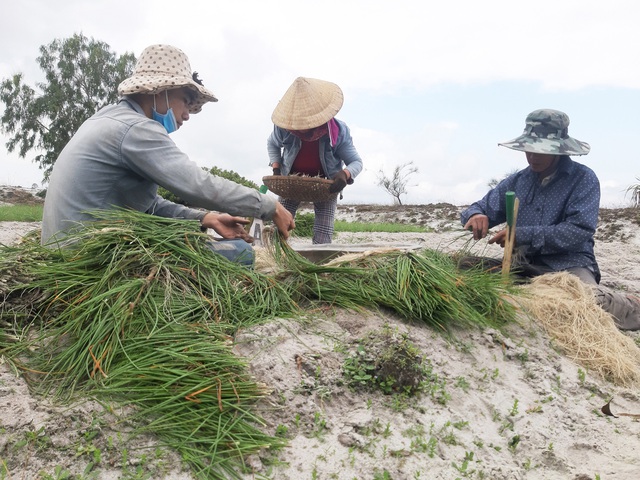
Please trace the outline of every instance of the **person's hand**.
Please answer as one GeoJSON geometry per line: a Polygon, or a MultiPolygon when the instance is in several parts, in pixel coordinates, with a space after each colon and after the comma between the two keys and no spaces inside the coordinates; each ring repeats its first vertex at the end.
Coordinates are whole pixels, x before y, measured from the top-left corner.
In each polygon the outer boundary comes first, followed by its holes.
{"type": "Polygon", "coordinates": [[[472,230],[474,240],[479,240],[483,238],[487,235],[489,224],[489,220],[487,216],[482,214],[475,214],[467,221],[463,228],[466,230],[472,230]]]}
{"type": "Polygon", "coordinates": [[[252,243],[254,239],[246,231],[244,226],[250,223],[248,219],[241,217],[232,216],[228,214],[220,214],[212,212],[208,212],[201,221],[202,227],[214,229],[213,230],[224,239],[241,239],[247,241],[248,243],[252,243]]]}
{"type": "Polygon", "coordinates": [[[280,176],[281,174],[280,164],[276,162],[275,161],[272,165],[273,173],[274,176],[280,176]]]}
{"type": "Polygon", "coordinates": [[[491,238],[488,242],[490,244],[495,244],[493,243],[499,244],[504,249],[507,237],[507,229],[503,229],[491,238]]]}
{"type": "Polygon", "coordinates": [[[346,187],[348,179],[346,171],[342,170],[332,177],[333,182],[329,188],[329,193],[334,193],[342,191],[346,187]]]}
{"type": "Polygon", "coordinates": [[[292,215],[279,201],[276,205],[276,210],[272,220],[276,226],[278,230],[285,240],[289,238],[289,232],[295,228],[295,223],[292,215]]]}

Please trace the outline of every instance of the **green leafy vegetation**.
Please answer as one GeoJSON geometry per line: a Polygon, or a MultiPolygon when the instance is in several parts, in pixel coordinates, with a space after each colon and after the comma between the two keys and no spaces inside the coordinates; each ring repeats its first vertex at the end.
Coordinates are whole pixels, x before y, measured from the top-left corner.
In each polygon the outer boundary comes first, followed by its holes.
{"type": "Polygon", "coordinates": [[[380,332],[372,332],[358,343],[356,350],[345,361],[343,365],[343,371],[348,384],[355,387],[371,387],[379,389],[386,394],[399,393],[414,394],[424,388],[423,383],[431,379],[430,371],[418,349],[411,342],[406,334],[401,334],[392,330],[388,325],[380,332]]]}
{"type": "Polygon", "coordinates": [[[42,220],[43,210],[43,205],[11,205],[9,206],[0,206],[0,221],[29,222],[36,222],[42,220]]]}
{"type": "MultiPolygon", "coordinates": [[[[247,187],[252,188],[257,190],[259,188],[256,183],[243,177],[235,171],[222,169],[214,166],[209,169],[203,166],[203,170],[208,172],[214,175],[234,182],[247,187]]],[[[189,205],[184,199],[162,187],[158,187],[158,194],[167,200],[180,204],[189,205]]]]}
{"type": "MultiPolygon", "coordinates": [[[[386,232],[391,233],[414,232],[420,233],[427,230],[424,226],[396,223],[387,223],[373,222],[369,223],[365,222],[350,222],[338,220],[334,223],[335,232],[386,232]]],[[[298,227],[298,221],[296,216],[296,231],[298,227]]]]}
{"type": "Polygon", "coordinates": [[[502,297],[509,294],[515,294],[515,288],[496,275],[477,269],[459,270],[453,258],[441,252],[430,250],[415,252],[394,251],[379,255],[366,256],[333,265],[315,265],[294,252],[288,244],[284,243],[280,246],[282,253],[279,258],[284,267],[292,273],[283,278],[284,282],[290,283],[291,289],[306,298],[349,309],[370,308],[388,308],[406,318],[423,321],[442,330],[456,322],[461,326],[500,326],[515,317],[515,306],[502,297]]]}
{"type": "Polygon", "coordinates": [[[311,213],[298,213],[295,218],[295,222],[296,228],[292,231],[292,235],[299,237],[313,237],[313,228],[315,216],[311,213]]]}

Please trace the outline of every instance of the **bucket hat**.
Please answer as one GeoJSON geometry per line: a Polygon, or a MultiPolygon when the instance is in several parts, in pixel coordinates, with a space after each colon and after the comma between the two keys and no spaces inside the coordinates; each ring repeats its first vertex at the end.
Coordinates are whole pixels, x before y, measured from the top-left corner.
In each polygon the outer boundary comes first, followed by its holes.
{"type": "Polygon", "coordinates": [[[326,123],[336,115],[343,105],[343,93],[339,86],[331,82],[312,78],[298,77],[288,89],[273,111],[272,122],[279,127],[289,130],[304,130],[314,128],[326,123]]]}
{"type": "Polygon", "coordinates": [[[194,114],[200,112],[204,104],[211,101],[216,103],[217,99],[214,94],[204,87],[196,72],[192,72],[188,58],[183,51],[173,46],[157,44],[145,48],[138,59],[132,76],[121,82],[118,88],[119,95],[146,94],[156,94],[166,90],[187,87],[196,93],[196,97],[188,112],[194,114]]]}
{"type": "Polygon", "coordinates": [[[568,115],[561,111],[550,109],[541,109],[531,112],[526,118],[526,122],[523,134],[510,141],[497,144],[514,150],[551,155],[587,155],[590,150],[589,144],[573,138],[568,135],[568,128],[570,121],[568,115]]]}

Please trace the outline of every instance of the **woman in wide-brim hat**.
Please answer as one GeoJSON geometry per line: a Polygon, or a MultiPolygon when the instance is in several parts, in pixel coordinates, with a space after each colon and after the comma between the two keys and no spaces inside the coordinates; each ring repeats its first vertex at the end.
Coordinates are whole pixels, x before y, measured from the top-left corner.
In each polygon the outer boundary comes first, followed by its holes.
{"type": "MultiPolygon", "coordinates": [[[[355,178],[362,171],[362,161],[355,148],[347,124],[335,118],[343,104],[343,93],[339,86],[332,82],[306,77],[298,77],[287,90],[273,111],[272,120],[274,127],[267,144],[270,163],[274,175],[299,175],[331,179],[333,183],[329,186],[329,193],[335,194],[330,199],[314,202],[315,215],[312,242],[316,244],[330,243],[333,235],[337,196],[346,186],[352,184],[355,178]]],[[[301,199],[291,198],[280,198],[281,203],[295,216],[301,199]]]]}
{"type": "Polygon", "coordinates": [[[275,200],[252,189],[213,175],[203,170],[175,145],[169,136],[194,114],[199,112],[205,103],[217,100],[192,70],[187,56],[178,48],[168,45],[152,45],[142,52],[131,77],[121,83],[118,90],[122,96],[117,104],[107,106],[95,114],[82,125],[58,157],[51,174],[43,216],[42,238],[43,244],[63,244],[68,232],[93,219],[92,212],[97,210],[127,208],[163,217],[199,220],[204,228],[211,228],[226,241],[211,241],[210,246],[213,251],[231,260],[251,266],[254,256],[244,226],[247,222],[244,216],[272,219],[285,238],[294,225],[292,215],[275,200]],[[199,210],[173,203],[157,195],[160,185],[199,210]]]}

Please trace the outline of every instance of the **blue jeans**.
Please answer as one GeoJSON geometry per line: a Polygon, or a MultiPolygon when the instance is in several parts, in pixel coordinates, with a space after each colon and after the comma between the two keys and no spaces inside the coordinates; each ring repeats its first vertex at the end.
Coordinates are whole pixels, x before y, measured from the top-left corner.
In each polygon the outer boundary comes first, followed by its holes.
{"type": "Polygon", "coordinates": [[[248,267],[253,267],[255,256],[252,246],[242,239],[221,239],[207,241],[207,246],[214,252],[224,257],[230,261],[235,262],[248,267]]]}

